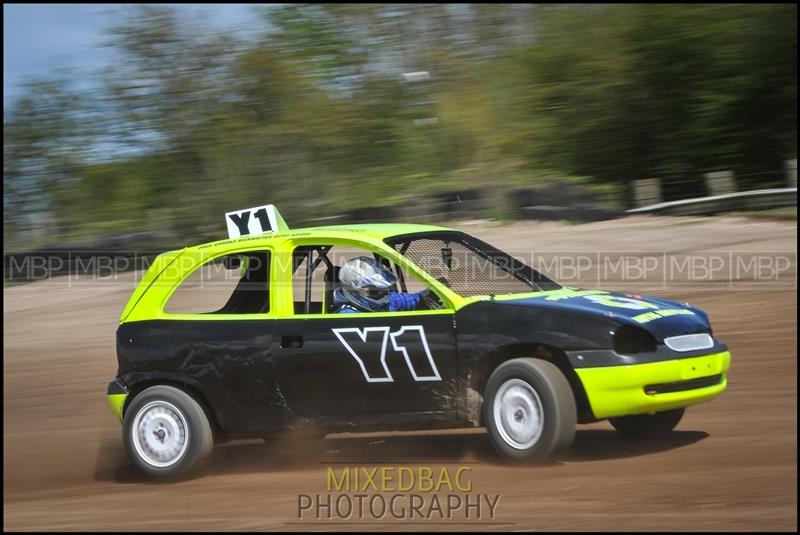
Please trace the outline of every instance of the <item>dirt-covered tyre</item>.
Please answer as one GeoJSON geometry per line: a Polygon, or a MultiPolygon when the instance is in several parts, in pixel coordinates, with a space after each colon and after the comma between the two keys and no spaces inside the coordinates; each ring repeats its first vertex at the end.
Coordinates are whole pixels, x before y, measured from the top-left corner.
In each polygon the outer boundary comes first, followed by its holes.
{"type": "Polygon", "coordinates": [[[152,386],[137,395],[126,410],[123,425],[123,440],[128,454],[136,466],[152,477],[173,477],[185,472],[199,460],[210,452],[213,446],[213,434],[207,417],[203,409],[195,399],[181,390],[170,386],[152,386]]]}
{"type": "Polygon", "coordinates": [[[485,391],[483,410],[484,423],[493,446],[501,455],[512,462],[531,463],[544,460],[554,451],[568,447],[573,442],[577,418],[576,404],[571,388],[564,374],[552,363],[542,360],[530,358],[518,358],[506,362],[497,367],[490,376],[485,391]]]}
{"type": "Polygon", "coordinates": [[[664,436],[673,430],[680,421],[684,413],[684,408],[648,414],[636,415],[613,418],[608,419],[612,426],[620,433],[627,438],[633,439],[656,438],[664,436]]]}

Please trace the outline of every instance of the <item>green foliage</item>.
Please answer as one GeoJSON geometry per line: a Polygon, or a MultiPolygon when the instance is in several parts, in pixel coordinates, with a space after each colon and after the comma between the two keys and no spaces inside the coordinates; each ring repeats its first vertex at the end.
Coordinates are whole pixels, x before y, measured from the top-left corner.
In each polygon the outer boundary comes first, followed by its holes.
{"type": "MultiPolygon", "coordinates": [[[[112,232],[167,229],[186,241],[222,235],[222,212],[266,202],[277,203],[291,221],[325,218],[362,206],[415,205],[436,191],[485,187],[510,188],[566,181],[622,203],[625,182],[648,177],[688,181],[701,190],[704,171],[730,169],[738,175],[783,168],[783,159],[796,157],[797,5],[561,5],[291,4],[263,8],[264,33],[249,41],[206,24],[183,20],[169,6],[137,5],[109,33],[109,43],[121,60],[95,77],[90,89],[77,89],[74,74],[30,83],[27,93],[6,110],[4,124],[4,235],[7,244],[88,239],[112,232]],[[422,71],[431,76],[414,81],[402,74],[422,71]]],[[[502,219],[510,215],[495,207],[489,215],[502,219]]]]}
{"type": "Polygon", "coordinates": [[[510,108],[519,132],[512,149],[529,146],[531,158],[555,167],[604,180],[629,180],[652,176],[667,178],[699,177],[705,170],[728,169],[740,172],[781,168],[782,160],[796,155],[796,5],[713,5],[637,5],[552,8],[542,14],[535,25],[538,41],[512,57],[505,71],[515,73],[510,98],[518,104],[510,108]]]}

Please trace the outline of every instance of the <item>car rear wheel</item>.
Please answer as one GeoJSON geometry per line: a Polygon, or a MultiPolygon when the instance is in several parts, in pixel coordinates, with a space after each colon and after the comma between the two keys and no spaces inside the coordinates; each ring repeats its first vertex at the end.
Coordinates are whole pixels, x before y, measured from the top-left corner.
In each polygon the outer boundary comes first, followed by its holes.
{"type": "Polygon", "coordinates": [[[149,475],[156,477],[173,477],[185,472],[199,460],[210,452],[213,446],[213,435],[207,416],[198,402],[185,392],[170,386],[154,386],[145,390],[135,397],[125,412],[123,427],[123,440],[128,454],[137,467],[149,475]]]}
{"type": "Polygon", "coordinates": [[[577,411],[572,391],[566,378],[556,366],[544,360],[525,358],[506,361],[492,373],[487,384],[484,399],[484,420],[490,440],[495,448],[503,457],[514,462],[535,462],[544,460],[556,450],[569,446],[573,441],[577,419],[577,411]]]}
{"type": "Polygon", "coordinates": [[[681,420],[684,413],[684,408],[648,414],[635,415],[613,418],[608,419],[612,426],[621,434],[627,438],[633,439],[654,438],[661,437],[667,434],[673,430],[681,420]]]}

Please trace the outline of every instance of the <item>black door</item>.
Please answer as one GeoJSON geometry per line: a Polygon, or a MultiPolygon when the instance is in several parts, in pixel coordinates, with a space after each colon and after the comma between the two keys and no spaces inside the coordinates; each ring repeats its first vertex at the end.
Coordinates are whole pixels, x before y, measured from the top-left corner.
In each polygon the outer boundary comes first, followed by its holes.
{"type": "Polygon", "coordinates": [[[454,316],[451,311],[421,312],[339,314],[276,321],[272,353],[275,359],[280,389],[295,416],[337,422],[381,422],[387,424],[420,423],[454,416],[456,412],[456,386],[457,372],[455,342],[454,316]]]}

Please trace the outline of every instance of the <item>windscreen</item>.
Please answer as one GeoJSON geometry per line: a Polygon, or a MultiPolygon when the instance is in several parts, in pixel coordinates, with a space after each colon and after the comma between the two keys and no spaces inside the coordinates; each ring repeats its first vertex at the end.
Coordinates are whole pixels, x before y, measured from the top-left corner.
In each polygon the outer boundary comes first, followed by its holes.
{"type": "Polygon", "coordinates": [[[455,231],[440,231],[403,235],[385,239],[386,243],[394,248],[422,269],[445,284],[452,290],[462,296],[494,295],[509,294],[558,289],[560,285],[520,261],[482,241],[463,233],[455,231]]]}

